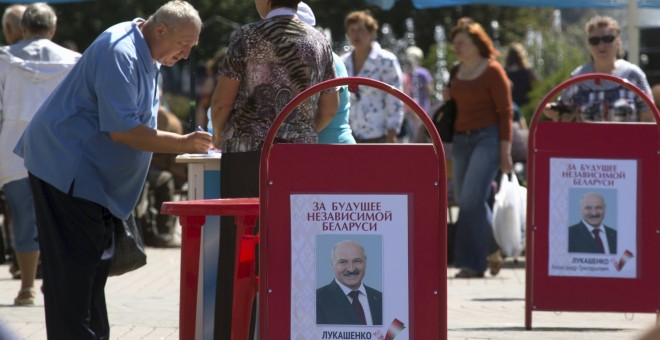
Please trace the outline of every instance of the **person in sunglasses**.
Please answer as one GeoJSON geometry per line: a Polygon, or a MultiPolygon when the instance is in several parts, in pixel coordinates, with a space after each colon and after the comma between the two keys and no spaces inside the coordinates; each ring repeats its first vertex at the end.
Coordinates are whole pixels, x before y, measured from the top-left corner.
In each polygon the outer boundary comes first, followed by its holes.
{"type": "MultiPolygon", "coordinates": [[[[550,103],[545,107],[544,114],[554,121],[608,121],[625,122],[654,121],[652,113],[640,96],[631,90],[611,81],[603,81],[597,84],[592,80],[580,82],[566,89],[561,95],[556,103],[550,103]]],[[[586,24],[587,41],[591,56],[591,61],[577,68],[571,73],[571,77],[592,73],[604,73],[619,77],[628,81],[638,87],[652,98],[652,92],[644,72],[636,65],[622,59],[623,54],[621,46],[620,27],[617,21],[610,17],[604,16],[594,16],[586,24]]]]}

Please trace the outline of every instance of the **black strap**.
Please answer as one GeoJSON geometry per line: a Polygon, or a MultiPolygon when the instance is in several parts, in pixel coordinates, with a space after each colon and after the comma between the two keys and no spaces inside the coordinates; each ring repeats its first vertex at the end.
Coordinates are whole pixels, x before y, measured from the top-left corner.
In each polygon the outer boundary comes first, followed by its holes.
{"type": "Polygon", "coordinates": [[[455,64],[450,71],[450,75],[449,80],[447,86],[448,87],[450,87],[452,79],[455,77],[458,70],[460,64],[455,64]]]}

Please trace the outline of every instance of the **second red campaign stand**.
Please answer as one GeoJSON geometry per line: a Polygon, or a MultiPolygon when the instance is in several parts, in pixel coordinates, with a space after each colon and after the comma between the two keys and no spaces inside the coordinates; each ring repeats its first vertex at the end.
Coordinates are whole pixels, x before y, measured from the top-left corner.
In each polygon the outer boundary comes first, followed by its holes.
{"type": "Polygon", "coordinates": [[[528,187],[526,287],[525,327],[532,328],[532,311],[612,312],[658,313],[660,309],[660,212],[658,205],[660,194],[660,136],[658,111],[646,94],[625,80],[607,74],[591,74],[573,78],[561,84],[546,97],[532,119],[530,127],[528,157],[528,187]],[[563,90],[584,81],[617,83],[643,99],[654,115],[656,123],[573,123],[540,121],[541,112],[547,103],[563,90]],[[597,197],[604,202],[603,225],[609,229],[605,254],[594,253],[579,244],[576,232],[583,223],[584,213],[580,210],[584,197],[597,197]]]}

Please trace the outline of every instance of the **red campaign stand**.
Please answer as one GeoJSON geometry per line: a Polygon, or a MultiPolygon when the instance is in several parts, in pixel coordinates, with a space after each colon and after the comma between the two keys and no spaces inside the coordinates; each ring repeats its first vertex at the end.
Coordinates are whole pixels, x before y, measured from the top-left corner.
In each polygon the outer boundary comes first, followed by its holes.
{"type": "MultiPolygon", "coordinates": [[[[180,339],[196,339],[195,327],[196,321],[196,306],[198,290],[199,270],[200,240],[201,232],[206,216],[235,216],[236,224],[236,255],[234,261],[234,273],[219,273],[218,279],[232,277],[233,292],[232,303],[230,309],[232,326],[222,331],[231,332],[231,339],[248,339],[253,302],[256,296],[258,284],[255,265],[256,261],[254,250],[259,238],[253,236],[252,231],[256,223],[259,209],[259,198],[234,198],[232,199],[214,199],[170,202],[165,202],[161,209],[161,213],[179,216],[182,229],[180,297],[179,329],[180,339]]],[[[216,334],[216,337],[229,339],[229,336],[216,334]]],[[[216,332],[221,331],[216,328],[216,332]]]]}
{"type": "Polygon", "coordinates": [[[660,210],[657,205],[660,194],[660,171],[658,154],[660,149],[659,114],[654,104],[639,88],[620,78],[604,74],[589,74],[569,79],[550,92],[541,103],[533,116],[530,127],[528,155],[528,186],[526,286],[525,328],[532,329],[532,311],[619,312],[659,313],[660,309],[660,237],[660,210]],[[543,108],[563,90],[585,81],[618,83],[641,98],[652,111],[657,123],[576,123],[539,121],[543,108]],[[605,228],[606,236],[601,249],[593,251],[593,243],[583,241],[583,233],[590,242],[597,240],[588,231],[587,224],[605,228]]]}
{"type": "Polygon", "coordinates": [[[349,77],[331,80],[311,87],[293,99],[276,119],[265,140],[261,161],[260,206],[260,237],[259,336],[264,339],[340,339],[349,338],[392,339],[398,334],[397,339],[443,339],[447,338],[446,255],[446,173],[442,143],[428,115],[410,98],[392,86],[366,78],[349,77]],[[396,97],[412,108],[432,136],[433,144],[274,144],[276,133],[284,121],[300,103],[316,93],[340,85],[348,85],[351,92],[357,92],[358,85],[374,87],[396,97]],[[367,253],[366,270],[362,270],[364,285],[382,292],[381,301],[369,302],[373,326],[351,325],[347,322],[320,320],[317,290],[334,279],[331,263],[331,249],[340,240],[348,240],[362,244],[367,253]]]}

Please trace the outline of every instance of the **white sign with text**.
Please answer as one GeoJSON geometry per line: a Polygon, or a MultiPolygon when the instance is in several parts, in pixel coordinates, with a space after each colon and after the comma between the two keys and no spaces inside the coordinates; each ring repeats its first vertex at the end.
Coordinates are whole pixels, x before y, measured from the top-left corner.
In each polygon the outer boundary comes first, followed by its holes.
{"type": "Polygon", "coordinates": [[[344,194],[293,194],[291,201],[291,339],[390,339],[405,340],[409,338],[409,294],[408,247],[409,203],[406,195],[344,194]],[[362,325],[352,301],[343,289],[351,290],[355,286],[362,287],[361,305],[366,323],[362,325]]]}
{"type": "Polygon", "coordinates": [[[550,158],[549,233],[549,276],[637,278],[637,227],[638,215],[637,192],[638,185],[636,160],[550,158]]]}

